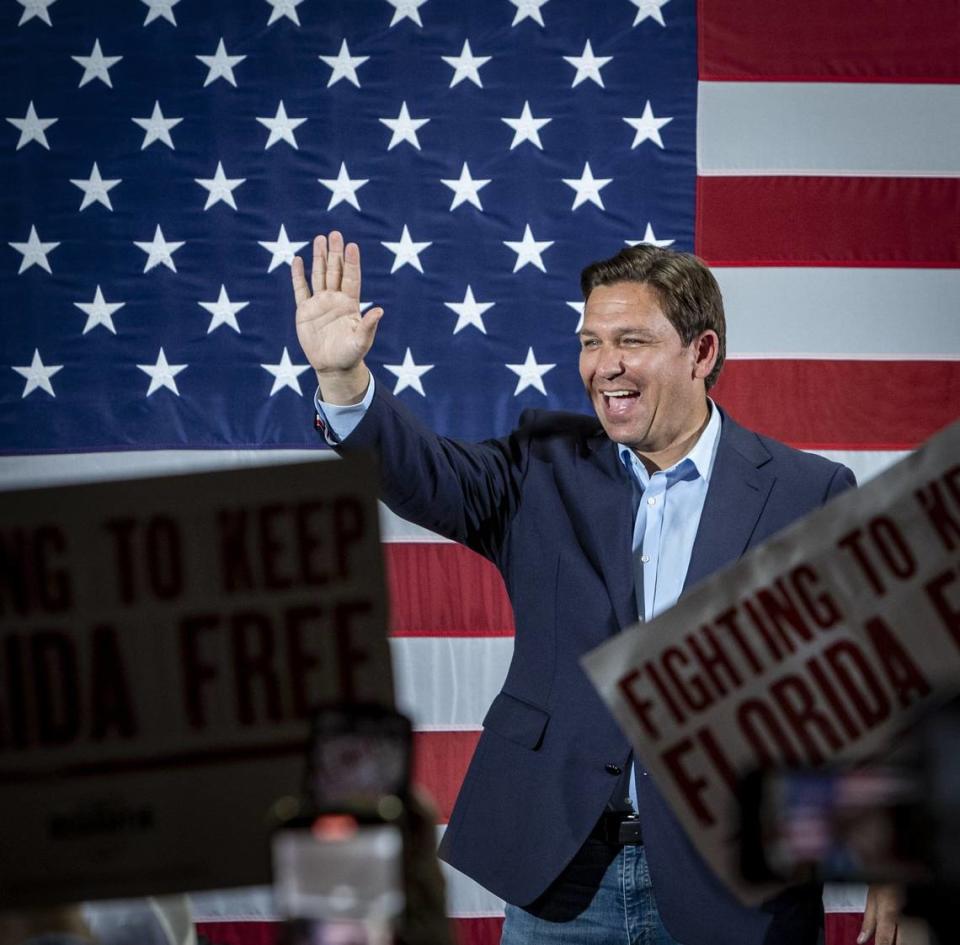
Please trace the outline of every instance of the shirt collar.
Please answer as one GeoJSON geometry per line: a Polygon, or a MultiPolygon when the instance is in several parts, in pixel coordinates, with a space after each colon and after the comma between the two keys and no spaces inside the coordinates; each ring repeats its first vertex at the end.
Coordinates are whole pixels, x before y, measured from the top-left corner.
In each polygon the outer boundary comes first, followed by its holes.
{"type": "MultiPolygon", "coordinates": [[[[707,398],[710,415],[707,425],[690,451],[664,472],[671,478],[669,474],[687,462],[691,463],[699,474],[708,484],[711,475],[718,444],[721,427],[720,411],[709,397],[707,398]]],[[[621,461],[627,470],[635,469],[646,482],[649,478],[646,469],[629,446],[620,443],[619,452],[621,461]]]]}

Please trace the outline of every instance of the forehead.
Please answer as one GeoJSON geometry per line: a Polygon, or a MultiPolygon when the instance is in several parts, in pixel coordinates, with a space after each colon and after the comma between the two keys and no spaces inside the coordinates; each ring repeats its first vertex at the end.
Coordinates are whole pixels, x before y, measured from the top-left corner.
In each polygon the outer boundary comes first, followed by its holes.
{"type": "Polygon", "coordinates": [[[672,325],[665,315],[657,292],[649,284],[634,282],[619,282],[609,285],[598,286],[592,290],[585,305],[583,330],[588,332],[611,328],[625,328],[672,329],[672,325]]]}

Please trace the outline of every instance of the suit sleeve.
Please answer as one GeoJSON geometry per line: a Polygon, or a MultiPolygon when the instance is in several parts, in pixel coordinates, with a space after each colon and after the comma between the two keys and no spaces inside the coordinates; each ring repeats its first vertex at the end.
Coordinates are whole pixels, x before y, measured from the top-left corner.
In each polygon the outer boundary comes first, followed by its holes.
{"type": "Polygon", "coordinates": [[[377,387],[372,403],[357,427],[336,449],[342,453],[364,450],[376,453],[380,473],[382,498],[391,510],[406,519],[465,545],[495,560],[519,501],[519,490],[526,460],[523,438],[515,434],[503,439],[470,444],[436,435],[381,385],[377,387]]]}

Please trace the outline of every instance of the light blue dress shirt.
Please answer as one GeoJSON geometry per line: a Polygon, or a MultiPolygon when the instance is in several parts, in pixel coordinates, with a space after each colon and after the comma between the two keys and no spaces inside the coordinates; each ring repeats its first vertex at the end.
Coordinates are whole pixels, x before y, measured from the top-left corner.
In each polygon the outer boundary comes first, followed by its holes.
{"type": "MultiPolygon", "coordinates": [[[[710,416],[707,425],[691,450],[673,465],[651,475],[633,450],[624,445],[620,445],[620,459],[631,475],[633,486],[634,525],[632,547],[636,598],[639,620],[649,621],[676,603],[684,585],[715,459],[721,427],[720,412],[709,399],[710,416]]],[[[630,783],[630,802],[637,808],[636,765],[630,783]]]]}
{"type": "Polygon", "coordinates": [[[321,400],[319,386],[315,394],[314,401],[315,409],[325,424],[324,435],[329,445],[333,446],[337,445],[349,436],[360,422],[372,402],[375,390],[374,376],[370,374],[369,384],[363,399],[359,403],[352,405],[337,405],[328,403],[321,400]]]}

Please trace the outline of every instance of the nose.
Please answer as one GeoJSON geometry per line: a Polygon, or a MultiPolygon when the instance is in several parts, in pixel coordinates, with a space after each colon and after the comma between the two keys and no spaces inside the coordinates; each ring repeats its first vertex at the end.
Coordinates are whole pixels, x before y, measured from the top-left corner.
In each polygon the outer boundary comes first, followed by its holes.
{"type": "Polygon", "coordinates": [[[597,368],[597,373],[601,375],[604,379],[612,379],[623,373],[623,364],[618,350],[611,347],[605,349],[600,353],[597,368]]]}

